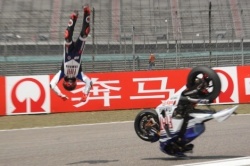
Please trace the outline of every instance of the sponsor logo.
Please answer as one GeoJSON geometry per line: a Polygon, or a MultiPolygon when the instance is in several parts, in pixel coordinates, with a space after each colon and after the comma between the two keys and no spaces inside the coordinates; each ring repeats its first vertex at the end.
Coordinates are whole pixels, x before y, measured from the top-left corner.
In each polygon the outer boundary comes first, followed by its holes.
{"type": "Polygon", "coordinates": [[[87,16],[86,18],[86,22],[89,23],[90,23],[90,16],[87,16]]]}
{"type": "Polygon", "coordinates": [[[75,56],[74,59],[77,60],[79,59],[79,56],[75,56]]]}
{"type": "Polygon", "coordinates": [[[76,73],[76,69],[73,69],[71,68],[66,70],[66,74],[67,76],[71,76],[74,75],[75,76],[77,72],[76,73]]]}
{"type": "Polygon", "coordinates": [[[238,88],[237,77],[236,68],[234,67],[227,67],[225,68],[218,68],[215,70],[219,76],[221,80],[222,85],[221,89],[222,89],[220,94],[218,98],[217,99],[219,103],[237,103],[239,102],[238,93],[238,88]]]}
{"type": "Polygon", "coordinates": [[[79,65],[66,65],[66,68],[78,68],[79,65]]]}
{"type": "Polygon", "coordinates": [[[7,115],[22,114],[30,114],[45,113],[49,113],[50,111],[50,107],[49,100],[50,102],[48,83],[49,85],[49,80],[48,76],[38,76],[34,77],[7,77],[7,84],[9,85],[7,89],[7,115]]]}
{"type": "Polygon", "coordinates": [[[68,23],[68,25],[70,28],[73,24],[73,20],[71,18],[68,23]]]}

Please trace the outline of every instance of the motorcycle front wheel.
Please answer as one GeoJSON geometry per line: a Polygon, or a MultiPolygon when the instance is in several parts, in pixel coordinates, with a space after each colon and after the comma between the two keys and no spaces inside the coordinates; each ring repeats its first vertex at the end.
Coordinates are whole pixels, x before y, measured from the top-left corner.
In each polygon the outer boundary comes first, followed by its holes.
{"type": "Polygon", "coordinates": [[[155,142],[159,140],[159,135],[155,134],[158,133],[160,131],[159,122],[158,116],[155,110],[149,109],[145,109],[138,113],[135,119],[134,123],[134,127],[135,131],[139,138],[140,138],[145,141],[151,142],[155,142]]]}

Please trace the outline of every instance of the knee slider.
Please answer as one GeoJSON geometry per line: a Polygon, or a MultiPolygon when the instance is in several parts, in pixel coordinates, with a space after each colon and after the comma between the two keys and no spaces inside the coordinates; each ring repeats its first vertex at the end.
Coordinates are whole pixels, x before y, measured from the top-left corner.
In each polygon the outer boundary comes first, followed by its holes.
{"type": "Polygon", "coordinates": [[[72,33],[68,27],[65,31],[65,32],[64,36],[66,41],[69,42],[73,41],[72,40],[72,36],[73,32],[72,33]]]}
{"type": "Polygon", "coordinates": [[[82,38],[83,37],[87,37],[90,32],[90,27],[87,27],[83,29],[80,34],[82,38]]]}
{"type": "Polygon", "coordinates": [[[67,40],[69,37],[69,32],[66,28],[64,35],[65,39],[67,40]]]}

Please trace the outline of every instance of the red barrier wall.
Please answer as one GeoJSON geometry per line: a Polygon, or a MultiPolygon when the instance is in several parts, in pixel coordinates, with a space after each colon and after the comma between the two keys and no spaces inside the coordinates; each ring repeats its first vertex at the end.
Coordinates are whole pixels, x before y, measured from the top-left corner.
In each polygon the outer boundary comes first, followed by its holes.
{"type": "MultiPolygon", "coordinates": [[[[87,101],[84,103],[78,101],[82,95],[82,90],[84,85],[79,83],[75,91],[67,92],[64,91],[67,96],[68,94],[69,100],[63,102],[57,95],[53,94],[51,96],[51,104],[52,112],[67,112],[68,110],[77,111],[86,111],[109,110],[120,109],[143,108],[152,107],[159,104],[159,101],[169,98],[169,93],[173,93],[184,85],[189,70],[181,70],[171,70],[149,71],[127,72],[103,73],[87,74],[91,78],[93,82],[93,87],[91,91],[87,101]]],[[[59,83],[59,88],[63,90],[61,82],[59,83]]]]}
{"type": "Polygon", "coordinates": [[[238,76],[237,79],[238,77],[239,91],[239,99],[240,103],[250,103],[250,66],[239,66],[240,67],[237,67],[238,72],[238,76]]]}
{"type": "MultiPolygon", "coordinates": [[[[186,79],[190,69],[180,69],[176,70],[160,70],[146,71],[124,72],[100,73],[86,73],[93,80],[93,87],[91,90],[87,101],[83,103],[79,101],[85,84],[79,81],[77,87],[74,91],[69,92],[64,90],[60,81],[58,85],[62,92],[66,94],[70,99],[66,101],[61,100],[49,87],[49,83],[53,76],[54,75],[32,76],[18,76],[0,77],[0,81],[4,84],[1,86],[0,103],[0,115],[32,114],[51,113],[85,111],[94,111],[143,108],[150,108],[155,107],[160,104],[161,100],[164,100],[168,98],[170,94],[175,93],[182,88],[185,88],[186,79]]],[[[216,104],[223,104],[246,103],[250,103],[250,66],[240,66],[238,67],[222,67],[214,68],[220,77],[222,84],[222,88],[220,96],[216,100],[216,104]]]]}
{"type": "Polygon", "coordinates": [[[0,115],[5,115],[6,113],[5,112],[6,108],[5,93],[6,95],[5,88],[6,90],[5,84],[6,86],[5,81],[5,77],[0,77],[0,81],[2,84],[2,86],[0,86],[0,92],[1,90],[0,97],[0,115]]]}

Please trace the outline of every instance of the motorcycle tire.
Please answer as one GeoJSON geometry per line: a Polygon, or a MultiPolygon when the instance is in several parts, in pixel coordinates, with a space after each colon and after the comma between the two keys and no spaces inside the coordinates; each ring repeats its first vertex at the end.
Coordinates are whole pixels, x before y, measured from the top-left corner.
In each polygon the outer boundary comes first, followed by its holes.
{"type": "Polygon", "coordinates": [[[156,124],[153,125],[153,128],[151,125],[151,129],[152,129],[157,132],[161,131],[160,130],[159,119],[157,114],[155,110],[149,109],[145,109],[138,113],[135,119],[134,123],[134,127],[135,131],[139,138],[140,138],[145,141],[153,143],[159,140],[159,136],[156,134],[152,136],[151,134],[150,136],[150,131],[146,128],[150,128],[149,125],[148,124],[150,123],[150,119],[153,118],[156,123],[156,124]]]}
{"type": "Polygon", "coordinates": [[[206,99],[210,101],[211,102],[218,97],[221,91],[221,82],[219,77],[217,73],[212,69],[208,67],[204,66],[200,66],[193,68],[189,73],[187,78],[187,82],[186,86],[187,88],[191,88],[195,85],[195,81],[198,75],[206,75],[207,79],[208,77],[208,82],[209,86],[206,88],[210,89],[205,91],[207,91],[207,93],[198,93],[195,97],[195,98],[200,99],[206,99]]]}

